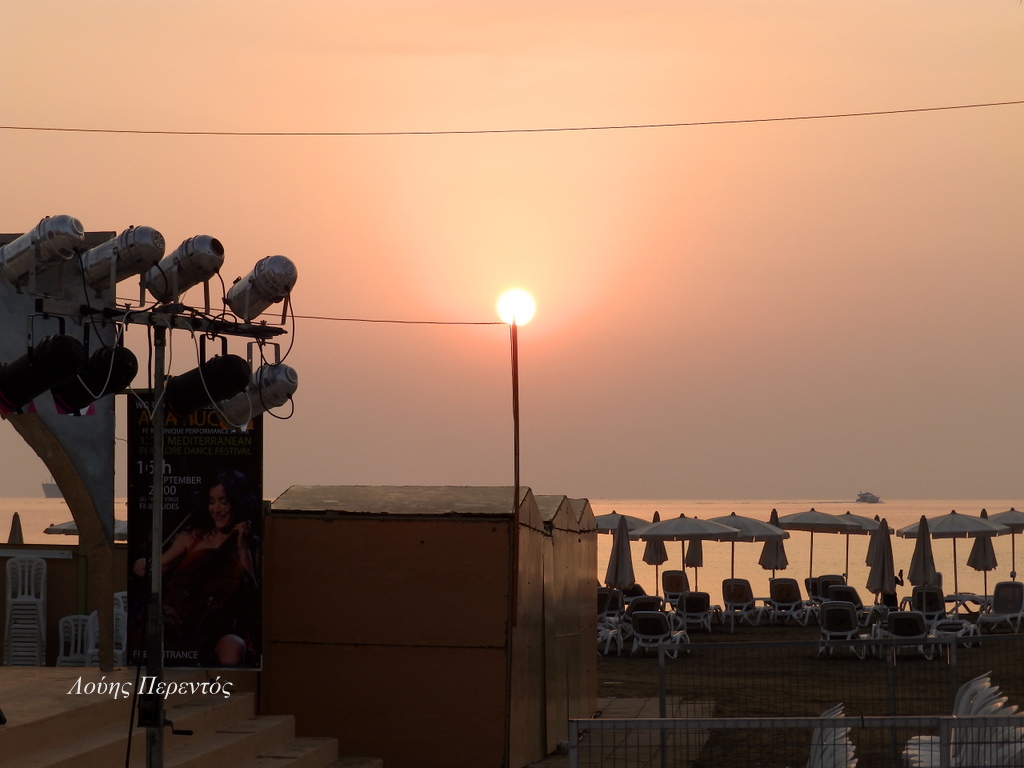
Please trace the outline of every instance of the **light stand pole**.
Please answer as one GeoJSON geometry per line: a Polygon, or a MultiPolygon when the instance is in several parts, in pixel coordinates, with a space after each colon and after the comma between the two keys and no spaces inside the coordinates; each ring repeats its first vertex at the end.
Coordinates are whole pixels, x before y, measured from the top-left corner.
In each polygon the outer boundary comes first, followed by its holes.
{"type": "Polygon", "coordinates": [[[111,310],[104,311],[105,316],[118,322],[144,324],[153,328],[154,347],[152,507],[150,565],[150,590],[146,628],[146,667],[147,679],[143,687],[146,692],[140,694],[138,725],[146,728],[146,768],[161,768],[163,764],[164,727],[171,725],[164,717],[162,684],[164,669],[164,643],[162,603],[163,506],[165,473],[164,453],[166,354],[168,330],[175,328],[190,331],[248,338],[262,342],[284,333],[284,329],[261,324],[255,325],[182,314],[186,307],[179,304],[170,304],[153,310],[117,315],[111,310]]]}
{"type": "Polygon", "coordinates": [[[515,528],[518,528],[519,518],[520,490],[520,471],[519,460],[520,446],[519,423],[519,381],[518,358],[518,323],[514,319],[510,326],[511,340],[512,392],[513,428],[514,438],[514,499],[513,512],[515,528]]]}
{"type": "MultiPolygon", "coordinates": [[[[163,659],[164,655],[162,601],[163,500],[164,482],[164,388],[167,329],[157,324],[154,328],[154,355],[153,472],[150,573],[151,583],[147,624],[146,667],[150,690],[159,690],[159,685],[163,680],[163,659]]],[[[162,697],[158,694],[148,694],[150,724],[146,728],[146,751],[148,768],[157,768],[163,764],[164,722],[162,697]]]]}

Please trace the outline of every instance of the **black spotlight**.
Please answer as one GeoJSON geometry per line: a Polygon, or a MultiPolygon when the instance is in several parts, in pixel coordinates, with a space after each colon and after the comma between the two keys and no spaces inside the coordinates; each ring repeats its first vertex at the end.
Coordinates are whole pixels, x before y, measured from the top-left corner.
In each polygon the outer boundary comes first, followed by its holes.
{"type": "Polygon", "coordinates": [[[75,376],[86,359],[86,353],[83,345],[78,339],[66,334],[57,334],[45,338],[21,357],[0,368],[0,414],[6,415],[19,411],[36,397],[55,386],[75,376]]]}
{"type": "Polygon", "coordinates": [[[84,363],[76,376],[61,384],[54,386],[51,391],[58,412],[67,414],[78,412],[105,395],[121,391],[130,384],[138,372],[138,362],[136,356],[128,349],[122,346],[100,348],[84,363]]]}
{"type": "Polygon", "coordinates": [[[175,416],[182,418],[209,405],[234,396],[245,390],[251,377],[250,365],[246,360],[236,355],[225,354],[201,363],[199,367],[179,376],[171,377],[166,386],[165,395],[166,406],[175,416]]]}

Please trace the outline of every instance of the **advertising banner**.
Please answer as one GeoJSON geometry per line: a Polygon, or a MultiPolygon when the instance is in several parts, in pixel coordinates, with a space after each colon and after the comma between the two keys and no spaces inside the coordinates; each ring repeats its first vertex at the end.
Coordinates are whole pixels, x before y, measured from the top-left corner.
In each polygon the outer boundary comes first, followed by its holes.
{"type": "Polygon", "coordinates": [[[160,563],[151,563],[152,548],[154,428],[148,404],[128,397],[128,465],[127,488],[129,532],[128,664],[143,664],[146,656],[146,619],[151,590],[150,575],[153,567],[161,567],[165,667],[260,669],[262,653],[261,617],[262,465],[262,417],[255,418],[246,433],[224,429],[217,411],[211,407],[180,419],[168,414],[164,428],[162,555],[160,563]]]}

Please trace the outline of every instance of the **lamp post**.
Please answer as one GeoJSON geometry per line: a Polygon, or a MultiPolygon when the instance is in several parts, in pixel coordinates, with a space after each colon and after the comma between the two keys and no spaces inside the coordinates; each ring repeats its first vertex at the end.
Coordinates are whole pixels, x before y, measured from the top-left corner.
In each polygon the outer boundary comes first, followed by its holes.
{"type": "Polygon", "coordinates": [[[505,653],[506,673],[504,740],[504,763],[508,765],[511,743],[511,696],[513,673],[512,653],[513,647],[513,629],[517,624],[518,604],[518,549],[520,510],[519,435],[519,415],[518,326],[532,319],[536,306],[529,293],[520,289],[514,289],[506,292],[500,297],[497,306],[499,318],[510,326],[512,381],[514,491],[512,521],[509,527],[509,565],[508,569],[509,587],[508,616],[505,653]]]}
{"type": "Polygon", "coordinates": [[[513,440],[514,488],[514,500],[513,511],[514,527],[518,529],[520,494],[519,448],[519,381],[518,358],[518,327],[530,321],[534,315],[536,306],[532,296],[522,289],[512,289],[503,294],[498,301],[498,312],[501,319],[510,326],[512,381],[513,440]]]}

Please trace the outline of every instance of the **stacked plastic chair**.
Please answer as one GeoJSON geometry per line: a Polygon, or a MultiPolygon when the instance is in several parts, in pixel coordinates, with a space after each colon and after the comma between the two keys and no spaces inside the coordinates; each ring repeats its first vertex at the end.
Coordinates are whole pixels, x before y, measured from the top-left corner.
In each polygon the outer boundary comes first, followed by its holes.
{"type": "Polygon", "coordinates": [[[7,584],[6,596],[5,653],[5,664],[9,666],[40,666],[45,664],[46,576],[46,565],[44,559],[32,557],[14,557],[8,560],[6,572],[7,584]]]}

